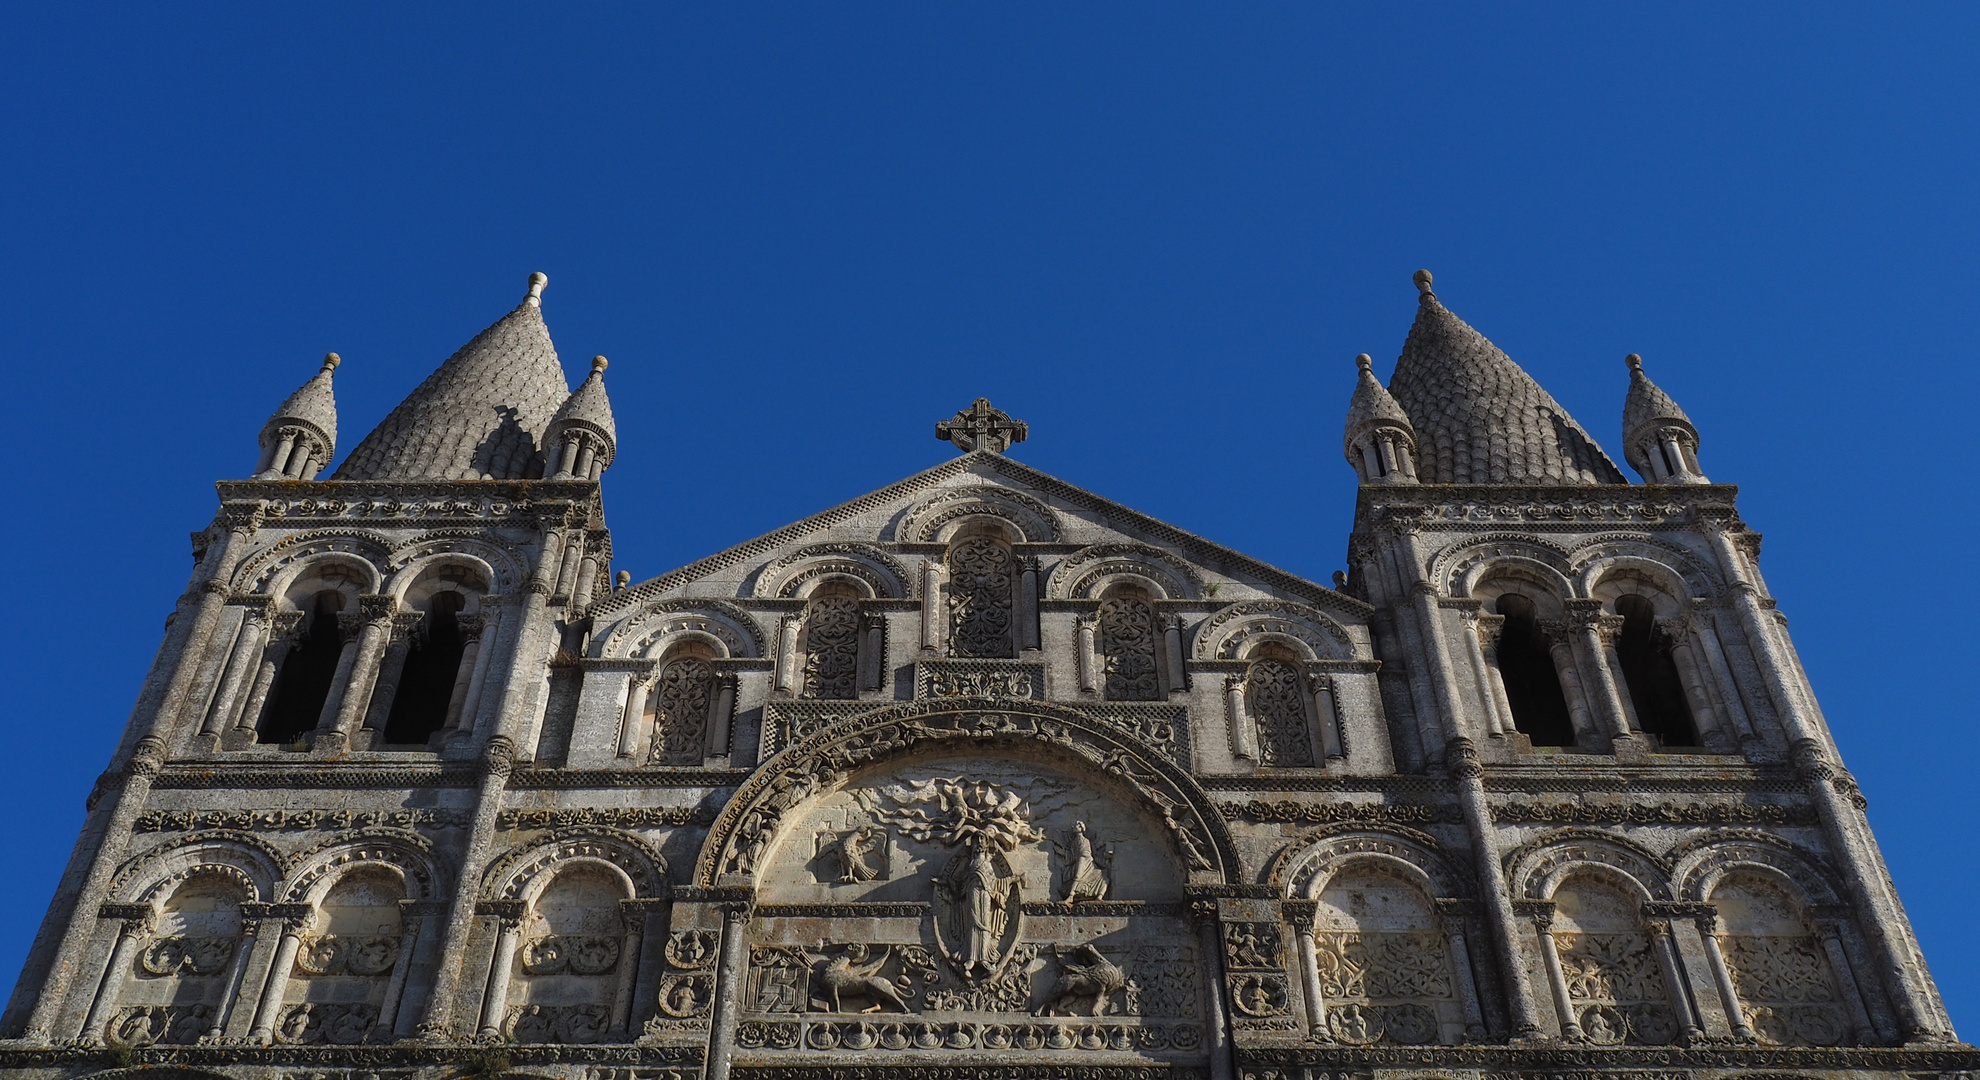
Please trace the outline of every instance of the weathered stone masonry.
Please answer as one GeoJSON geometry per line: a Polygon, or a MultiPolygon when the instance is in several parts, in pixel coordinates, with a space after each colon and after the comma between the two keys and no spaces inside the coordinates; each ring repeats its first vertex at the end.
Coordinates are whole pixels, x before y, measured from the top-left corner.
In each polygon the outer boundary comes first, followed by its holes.
{"type": "Polygon", "coordinates": [[[617,449],[602,357],[571,392],[540,313],[543,285],[434,372],[323,480],[335,454],[334,355],[264,426],[252,479],[219,483],[220,513],[194,540],[196,565],[5,1016],[0,1069],[26,1079],[187,1072],[249,1080],[530,1076],[588,1080],[856,1077],[1321,1078],[1968,1076],[1980,1055],[1957,1041],[1758,563],[1759,539],[1699,463],[1699,432],[1631,355],[1621,434],[1634,485],[1581,426],[1504,353],[1448,311],[1420,272],[1418,315],[1386,389],[1362,356],[1342,449],[1361,480],[1346,572],[1330,588],[1300,579],[1028,468],[1007,455],[1027,429],[982,399],[936,427],[959,457],[657,579],[614,581],[599,484],[617,449]]]}

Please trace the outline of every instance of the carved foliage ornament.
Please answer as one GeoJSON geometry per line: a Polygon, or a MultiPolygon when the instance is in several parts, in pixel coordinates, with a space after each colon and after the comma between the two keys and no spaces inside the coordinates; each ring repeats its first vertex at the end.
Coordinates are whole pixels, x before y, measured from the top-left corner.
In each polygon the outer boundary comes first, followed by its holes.
{"type": "Polygon", "coordinates": [[[1140,701],[1160,700],[1163,696],[1158,685],[1156,663],[1157,636],[1153,609],[1147,601],[1134,597],[1115,597],[1102,602],[1098,613],[1105,673],[1104,696],[1109,700],[1140,701]]]}
{"type": "Polygon", "coordinates": [[[1314,765],[1311,728],[1305,701],[1306,693],[1302,675],[1293,665],[1277,660],[1258,660],[1249,665],[1245,689],[1248,710],[1257,728],[1261,764],[1281,767],[1314,765]]]}
{"type": "Polygon", "coordinates": [[[802,697],[809,699],[829,699],[842,700],[856,698],[860,628],[859,601],[853,598],[819,597],[809,603],[805,619],[805,653],[802,697]]]}
{"type": "Polygon", "coordinates": [[[1013,604],[1015,561],[1009,548],[997,537],[973,536],[957,541],[950,550],[948,564],[952,656],[963,657],[1008,658],[1015,657],[1013,604]]]}
{"type": "Polygon", "coordinates": [[[697,766],[702,765],[705,754],[707,720],[715,682],[715,671],[709,662],[697,657],[682,657],[669,662],[661,672],[655,694],[655,732],[649,760],[651,764],[697,766]]]}

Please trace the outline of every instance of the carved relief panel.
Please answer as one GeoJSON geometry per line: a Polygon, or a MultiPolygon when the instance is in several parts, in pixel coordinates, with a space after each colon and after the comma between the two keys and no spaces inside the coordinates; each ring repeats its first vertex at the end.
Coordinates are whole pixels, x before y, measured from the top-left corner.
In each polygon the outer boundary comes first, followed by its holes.
{"type": "Polygon", "coordinates": [[[622,884],[594,867],[580,865],[559,874],[540,895],[520,922],[501,1033],[514,1042],[580,1044],[605,1041],[616,1026],[622,1025],[629,1006],[630,975],[637,957],[626,956],[629,931],[620,901],[626,897],[622,884]]]}
{"type": "Polygon", "coordinates": [[[716,674],[711,663],[700,656],[684,655],[669,661],[662,669],[651,697],[653,713],[654,735],[648,760],[650,764],[695,767],[703,764],[706,752],[708,715],[715,695],[716,674]]]}
{"type": "Polygon", "coordinates": [[[241,884],[229,878],[198,875],[181,884],[163,907],[123,976],[120,1006],[110,1017],[102,1037],[112,1045],[193,1044],[220,1024],[229,972],[249,939],[242,937],[241,884]]]}
{"type": "Polygon", "coordinates": [[[804,654],[801,696],[808,699],[853,699],[857,697],[860,653],[861,621],[858,598],[850,596],[817,596],[807,606],[804,622],[804,654]]]}
{"type": "Polygon", "coordinates": [[[1259,659],[1248,666],[1244,690],[1247,710],[1256,728],[1260,764],[1281,767],[1314,765],[1313,730],[1307,707],[1305,680],[1299,669],[1289,662],[1277,659],[1259,659]]]}
{"type": "Polygon", "coordinates": [[[1325,1034],[1349,1045],[1382,1042],[1410,1045],[1461,1042],[1466,1028],[1447,936],[1431,899],[1410,881],[1374,868],[1352,868],[1331,880],[1318,898],[1313,936],[1325,1034]]]}
{"type": "Polygon", "coordinates": [[[340,1045],[390,1041],[390,1033],[380,1029],[395,968],[399,965],[405,942],[400,906],[404,888],[393,876],[356,872],[339,881],[326,895],[296,953],[285,1003],[277,1019],[274,1035],[278,1042],[296,1045],[340,1045]]]}
{"type": "Polygon", "coordinates": [[[1135,595],[1119,595],[1102,600],[1099,610],[1099,630],[1104,679],[1103,692],[1107,700],[1142,701],[1162,700],[1165,696],[1160,689],[1157,665],[1158,632],[1153,607],[1146,599],[1135,595]]]}
{"type": "Polygon", "coordinates": [[[1845,1042],[1850,1032],[1848,1012],[1823,945],[1805,921],[1795,901],[1771,882],[1752,876],[1733,876],[1720,884],[1711,897],[1719,916],[1719,944],[1747,1022],[1764,1045],[1830,1046],[1845,1042]]]}
{"type": "Polygon", "coordinates": [[[763,857],[738,1045],[745,1050],[833,1051],[1092,1050],[1166,1058],[1201,1053],[1201,964],[1181,901],[1183,875],[1145,814],[1054,770],[1028,762],[939,757],[874,773],[812,803],[763,857]]]}
{"type": "Polygon", "coordinates": [[[1583,878],[1564,884],[1555,894],[1556,909],[1551,930],[1574,1020],[1588,1042],[1600,1045],[1628,1043],[1663,1045],[1675,1041],[1681,1032],[1669,1004],[1669,998],[1649,934],[1642,924],[1638,901],[1601,882],[1583,878]]]}
{"type": "Polygon", "coordinates": [[[979,535],[957,539],[948,552],[948,585],[951,655],[958,657],[993,658],[1014,658],[1016,654],[1014,615],[1014,586],[1016,563],[1010,548],[1000,537],[979,535]]]}

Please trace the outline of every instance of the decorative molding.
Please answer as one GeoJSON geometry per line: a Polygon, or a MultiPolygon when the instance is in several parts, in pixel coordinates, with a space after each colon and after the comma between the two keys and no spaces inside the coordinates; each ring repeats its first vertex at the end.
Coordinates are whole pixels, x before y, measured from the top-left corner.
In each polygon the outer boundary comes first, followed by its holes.
{"type": "Polygon", "coordinates": [[[185,832],[210,829],[261,831],[351,830],[384,827],[407,829],[417,828],[454,829],[467,827],[468,815],[466,811],[414,808],[363,812],[346,809],[256,810],[251,809],[191,810],[152,810],[141,813],[133,822],[133,832],[185,832]]]}

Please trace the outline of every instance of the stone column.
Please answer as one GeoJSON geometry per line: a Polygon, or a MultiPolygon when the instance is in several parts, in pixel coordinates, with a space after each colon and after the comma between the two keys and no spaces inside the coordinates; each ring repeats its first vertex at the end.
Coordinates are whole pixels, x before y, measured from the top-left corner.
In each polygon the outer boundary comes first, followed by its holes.
{"type": "Polygon", "coordinates": [[[1665,983],[1668,1003],[1682,1030],[1685,1043],[1693,1043],[1704,1036],[1702,1021],[1692,1006],[1690,997],[1686,990],[1687,982],[1672,934],[1670,921],[1660,918],[1649,918],[1644,924],[1651,938],[1652,949],[1665,983]]]}
{"type": "Polygon", "coordinates": [[[1570,1041],[1582,1041],[1584,1035],[1574,1011],[1572,999],[1569,993],[1559,955],[1558,946],[1552,934],[1555,906],[1552,901],[1526,901],[1537,936],[1539,948],[1558,1017],[1561,1037],[1570,1041]]]}
{"type": "Polygon", "coordinates": [[[442,728],[444,730],[456,730],[461,726],[472,688],[486,629],[486,619],[482,614],[457,614],[456,621],[463,643],[463,647],[442,728]]]}
{"type": "Polygon", "coordinates": [[[1622,616],[1604,615],[1598,628],[1606,666],[1617,692],[1618,703],[1632,733],[1642,731],[1642,723],[1635,706],[1633,694],[1628,685],[1616,644],[1624,622],[1622,616]]]}
{"type": "Polygon", "coordinates": [[[1477,621],[1477,632],[1485,665],[1489,690],[1500,720],[1501,733],[1516,731],[1516,723],[1505,686],[1498,651],[1504,627],[1504,616],[1481,615],[1477,621]]]}
{"type": "Polygon", "coordinates": [[[1722,1006],[1735,1037],[1744,1042],[1756,1042],[1756,1036],[1747,1019],[1730,972],[1717,938],[1717,914],[1702,914],[1696,917],[1696,924],[1713,981],[1721,998],[1722,1006]]]}
{"type": "Polygon", "coordinates": [[[1205,979],[1206,1027],[1205,1043],[1211,1080],[1234,1080],[1233,1048],[1229,1021],[1221,928],[1217,900],[1199,899],[1191,903],[1191,916],[1197,931],[1202,970],[1205,979]]]}
{"type": "Polygon", "coordinates": [[[226,975],[220,1001],[214,1015],[214,1021],[205,1034],[208,1039],[217,1039],[223,1036],[238,1002],[238,998],[257,939],[260,919],[249,914],[249,905],[242,905],[241,936],[236,946],[235,953],[226,975]]]}
{"type": "Polygon", "coordinates": [[[774,689],[795,692],[802,621],[801,616],[785,615],[779,621],[774,689]]]}
{"type": "Polygon", "coordinates": [[[710,1023],[711,1028],[703,1080],[728,1080],[734,1052],[736,1016],[747,973],[744,937],[751,918],[753,903],[746,898],[721,903],[723,926],[710,1023]]]}
{"type": "Polygon", "coordinates": [[[1225,682],[1225,696],[1231,729],[1233,754],[1238,759],[1255,765],[1259,759],[1259,750],[1255,728],[1248,714],[1245,696],[1247,676],[1239,674],[1227,675],[1225,682]]]}
{"type": "Polygon", "coordinates": [[[249,1037],[252,1043],[265,1045],[271,1042],[286,995],[288,981],[303,937],[312,922],[313,912],[307,904],[271,905],[271,911],[283,921],[279,943],[265,978],[249,1037]]]}
{"type": "Polygon", "coordinates": [[[1573,636],[1563,620],[1538,620],[1538,626],[1549,642],[1549,649],[1570,715],[1578,745],[1588,749],[1600,750],[1607,740],[1592,711],[1572,645],[1573,636]]]}
{"type": "Polygon", "coordinates": [[[1824,917],[1818,914],[1814,921],[1816,932],[1827,957],[1841,996],[1849,1012],[1853,1029],[1851,1035],[1851,1045],[1861,1045],[1874,1041],[1878,1030],[1868,1012],[1860,987],[1853,974],[1850,961],[1842,938],[1840,920],[1847,915],[1824,917]]]}
{"type": "Polygon", "coordinates": [[[1294,937],[1300,968],[1299,972],[1309,1038],[1324,1038],[1326,1031],[1326,1004],[1319,977],[1316,943],[1314,939],[1316,904],[1313,900],[1281,901],[1282,915],[1294,937]]]}
{"type": "Polygon", "coordinates": [[[148,904],[104,904],[98,914],[100,920],[121,919],[119,932],[83,1026],[80,1038],[92,1044],[103,1039],[104,1030],[121,995],[121,990],[133,964],[134,957],[143,940],[153,929],[154,911],[148,904]]]}
{"type": "Polygon", "coordinates": [[[1723,650],[1723,646],[1710,620],[1694,610],[1690,618],[1691,636],[1697,643],[1712,677],[1712,682],[1717,691],[1717,698],[1731,718],[1743,746],[1751,747],[1763,741],[1755,728],[1723,650]]]}
{"type": "Polygon", "coordinates": [[[365,619],[357,613],[344,612],[337,616],[337,627],[341,648],[329,689],[312,732],[313,740],[311,745],[332,752],[342,750],[346,745],[336,727],[357,661],[363,632],[368,627],[365,619]]]}
{"type": "Polygon", "coordinates": [[[391,638],[379,663],[378,672],[364,720],[364,728],[381,735],[388,725],[393,702],[403,674],[405,664],[424,616],[417,612],[404,612],[393,616],[391,638]]]}
{"type": "Polygon", "coordinates": [[[501,795],[515,763],[514,746],[506,735],[491,736],[481,759],[482,775],[473,816],[464,845],[426,1017],[418,1025],[419,1034],[436,1038],[451,1038],[466,943],[475,915],[475,899],[488,854],[501,804],[501,795]]]}
{"type": "Polygon", "coordinates": [[[268,459],[266,467],[257,475],[258,479],[274,479],[286,476],[288,460],[301,433],[299,429],[288,427],[278,429],[278,441],[268,459]]]}
{"type": "MultiPolygon", "coordinates": [[[[76,888],[77,899],[69,908],[69,912],[86,912],[102,907],[114,871],[123,861],[118,857],[133,833],[133,825],[147,798],[153,780],[161,769],[166,746],[160,738],[148,735],[137,742],[120,778],[107,771],[97,784],[111,805],[92,807],[77,849],[86,850],[92,838],[92,824],[100,845],[94,862],[71,867],[71,874],[82,871],[87,875],[76,888]]],[[[56,931],[61,934],[21,1040],[30,1045],[47,1044],[53,1024],[67,1000],[71,984],[90,942],[90,934],[60,931],[73,929],[72,919],[59,924],[56,931]]],[[[31,970],[23,970],[23,983],[31,976],[31,970]]],[[[111,917],[134,917],[128,913],[111,917]]]]}
{"type": "Polygon", "coordinates": [[[615,993],[611,1031],[626,1036],[625,1041],[631,1042],[629,1027],[635,987],[640,966],[645,916],[644,908],[636,901],[622,901],[621,915],[624,928],[619,965],[619,978],[615,993]]]}
{"type": "Polygon", "coordinates": [[[1095,643],[1096,629],[1094,617],[1083,616],[1076,619],[1077,658],[1080,690],[1089,693],[1098,692],[1100,666],[1095,643]]]}
{"type": "Polygon", "coordinates": [[[374,1041],[390,1041],[397,1033],[398,1017],[410,968],[424,919],[415,915],[416,911],[427,906],[420,901],[401,900],[399,904],[402,933],[398,952],[374,1029],[374,1041]]]}
{"type": "Polygon", "coordinates": [[[1435,903],[1445,932],[1458,995],[1466,1020],[1466,1040],[1476,1042],[1485,1040],[1487,1033],[1468,948],[1466,925],[1472,906],[1468,901],[1440,897],[1435,903]]]}
{"type": "Polygon", "coordinates": [[[925,653],[939,653],[942,644],[945,615],[941,602],[942,580],[942,568],[940,563],[932,558],[924,561],[922,569],[922,648],[925,653]]]}
{"type": "Polygon", "coordinates": [[[1569,612],[1568,621],[1575,648],[1577,668],[1586,675],[1583,683],[1602,731],[1613,740],[1632,738],[1633,729],[1623,708],[1620,691],[1608,661],[1609,643],[1615,630],[1619,630],[1620,620],[1601,611],[1601,602],[1594,600],[1568,600],[1563,603],[1569,612]],[[1609,620],[1615,620],[1613,629],[1609,620]]]}
{"type": "Polygon", "coordinates": [[[244,619],[210,709],[200,731],[203,736],[216,736],[233,727],[237,709],[241,703],[244,691],[252,686],[254,675],[259,666],[264,642],[274,613],[274,601],[269,598],[260,598],[244,605],[244,619]]]}
{"type": "Polygon", "coordinates": [[[1659,619],[1658,627],[1672,643],[1672,657],[1701,739],[1716,752],[1736,751],[1737,733],[1729,728],[1714,706],[1703,676],[1701,665],[1695,655],[1689,621],[1684,619],[1659,619]]]}
{"type": "Polygon", "coordinates": [[[621,723],[617,756],[623,759],[636,759],[639,745],[644,735],[645,711],[653,679],[649,676],[635,676],[631,681],[621,723]]]}
{"type": "Polygon", "coordinates": [[[1182,646],[1182,627],[1179,617],[1170,616],[1165,622],[1163,633],[1166,651],[1167,689],[1171,692],[1183,691],[1186,687],[1186,671],[1184,665],[1182,646]]]}
{"type": "Polygon", "coordinates": [[[601,530],[588,533],[584,550],[572,588],[572,609],[577,612],[583,612],[588,606],[597,582],[599,560],[610,535],[601,530]]]}
{"type": "Polygon", "coordinates": [[[1827,737],[1794,687],[1799,678],[1785,647],[1776,639],[1774,613],[1763,607],[1760,592],[1730,535],[1732,509],[1700,508],[1702,523],[1730,585],[1731,599],[1753,656],[1787,736],[1796,773],[1811,796],[1823,821],[1825,837],[1833,846],[1851,899],[1867,917],[1862,922],[1880,967],[1884,969],[1904,1041],[1942,1041],[1952,1036],[1940,1029],[1939,1003],[1881,859],[1862,813],[1861,796],[1853,780],[1833,762],[1827,737]]]}
{"type": "Polygon", "coordinates": [[[1305,703],[1318,746],[1319,756],[1316,761],[1321,764],[1342,759],[1345,755],[1330,678],[1323,674],[1308,672],[1304,674],[1305,703]]]}
{"type": "Polygon", "coordinates": [[[484,623],[480,638],[482,645],[476,652],[474,668],[468,693],[459,716],[459,725],[449,736],[449,740],[484,730],[482,705],[488,700],[487,686],[493,678],[498,656],[505,645],[513,644],[506,639],[513,637],[511,619],[505,614],[507,597],[497,595],[483,595],[479,601],[484,623]]]}
{"type": "Polygon", "coordinates": [[[1480,602],[1473,601],[1471,607],[1459,609],[1465,645],[1488,735],[1495,738],[1502,737],[1511,719],[1500,715],[1497,696],[1492,682],[1493,674],[1489,671],[1482,642],[1480,602]]]}
{"type": "Polygon", "coordinates": [[[1039,594],[1038,586],[1039,562],[1035,556],[1024,556],[1020,563],[1019,589],[1017,598],[1018,640],[1020,649],[1037,651],[1041,646],[1038,606],[1039,594]]]}
{"type": "Polygon", "coordinates": [[[521,921],[525,913],[523,901],[513,900],[484,902],[476,914],[496,917],[498,921],[497,936],[491,959],[482,1000],[478,1034],[483,1039],[501,1039],[516,951],[519,943],[521,921]]]}
{"type": "Polygon", "coordinates": [[[868,615],[864,629],[859,659],[861,668],[860,689],[868,691],[882,690],[887,664],[885,645],[884,615],[868,615]]]}
{"type": "Polygon", "coordinates": [[[709,739],[709,753],[716,757],[727,757],[733,752],[731,748],[733,720],[738,690],[738,676],[733,673],[721,673],[716,676],[715,698],[710,718],[709,739]]]}
{"type": "Polygon", "coordinates": [[[334,683],[332,697],[338,699],[334,713],[326,702],[325,713],[331,717],[329,731],[319,730],[316,746],[323,749],[326,734],[333,752],[348,747],[365,714],[382,657],[391,635],[392,619],[397,607],[396,597],[385,595],[359,597],[361,626],[354,643],[347,642],[344,656],[350,658],[348,668],[340,657],[341,694],[334,683]]]}

